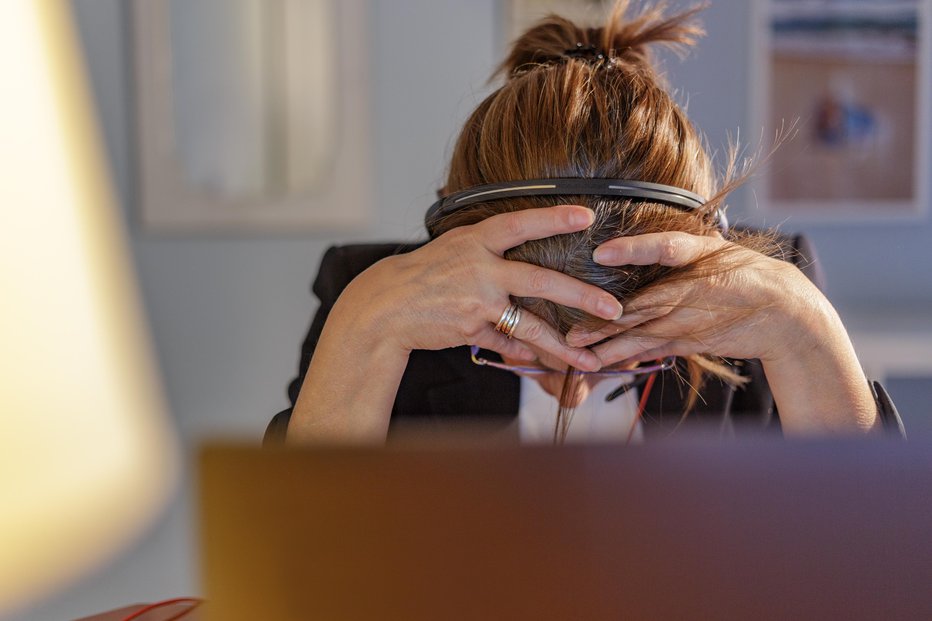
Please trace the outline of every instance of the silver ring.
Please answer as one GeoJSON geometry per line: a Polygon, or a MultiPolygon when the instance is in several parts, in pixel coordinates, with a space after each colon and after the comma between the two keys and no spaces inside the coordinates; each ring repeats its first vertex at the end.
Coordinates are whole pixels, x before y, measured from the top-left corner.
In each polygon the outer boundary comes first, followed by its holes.
{"type": "Polygon", "coordinates": [[[510,304],[503,312],[498,322],[495,327],[495,330],[503,334],[508,338],[512,338],[515,330],[520,320],[521,315],[519,307],[515,304],[510,304]]]}

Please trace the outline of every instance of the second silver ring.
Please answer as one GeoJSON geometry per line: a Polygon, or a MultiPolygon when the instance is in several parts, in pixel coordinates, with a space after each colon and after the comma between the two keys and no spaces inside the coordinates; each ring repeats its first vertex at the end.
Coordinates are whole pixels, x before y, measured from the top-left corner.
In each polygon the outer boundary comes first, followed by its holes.
{"type": "Polygon", "coordinates": [[[515,304],[510,304],[503,312],[498,322],[495,327],[495,330],[500,332],[511,339],[520,320],[521,314],[520,308],[515,304]]]}

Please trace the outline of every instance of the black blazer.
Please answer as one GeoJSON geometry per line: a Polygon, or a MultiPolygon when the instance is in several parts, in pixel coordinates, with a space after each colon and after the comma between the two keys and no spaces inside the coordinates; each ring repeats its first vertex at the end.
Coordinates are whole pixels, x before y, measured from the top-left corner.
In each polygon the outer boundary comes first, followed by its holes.
{"type": "MultiPolygon", "coordinates": [[[[468,348],[464,346],[440,351],[414,351],[411,355],[393,406],[390,430],[405,419],[427,420],[474,416],[488,423],[510,425],[518,414],[520,379],[513,374],[475,365],[469,359],[468,348]]],[[[644,427],[646,436],[666,435],[679,425],[712,427],[729,436],[737,429],[780,430],[773,399],[759,360],[740,361],[738,371],[751,379],[744,387],[736,389],[717,379],[708,380],[694,409],[683,419],[687,391],[671,370],[660,374],[645,406],[644,427]]],[[[288,394],[293,408],[328,314],[339,295],[351,280],[382,258],[416,249],[419,245],[380,244],[331,247],[325,254],[312,290],[321,302],[302,347],[298,375],[289,385],[288,394]]],[[[821,289],[824,279],[810,244],[803,236],[784,240],[795,250],[787,257],[821,289]]],[[[277,414],[266,429],[265,442],[283,441],[292,412],[290,408],[277,414]]]]}

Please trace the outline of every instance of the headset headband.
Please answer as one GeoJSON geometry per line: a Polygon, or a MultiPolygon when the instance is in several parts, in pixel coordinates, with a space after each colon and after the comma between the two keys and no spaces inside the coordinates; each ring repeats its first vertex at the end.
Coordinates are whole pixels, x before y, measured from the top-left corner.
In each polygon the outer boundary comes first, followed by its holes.
{"type": "MultiPolygon", "coordinates": [[[[685,210],[697,209],[705,205],[706,200],[694,193],[681,188],[649,182],[615,179],[564,178],[560,179],[539,179],[505,182],[476,186],[451,194],[436,201],[428,210],[425,216],[425,224],[430,235],[434,238],[434,226],[441,219],[469,205],[496,200],[528,196],[592,195],[641,199],[665,204],[685,210]]],[[[724,234],[729,225],[723,210],[717,209],[716,219],[724,234]]]]}

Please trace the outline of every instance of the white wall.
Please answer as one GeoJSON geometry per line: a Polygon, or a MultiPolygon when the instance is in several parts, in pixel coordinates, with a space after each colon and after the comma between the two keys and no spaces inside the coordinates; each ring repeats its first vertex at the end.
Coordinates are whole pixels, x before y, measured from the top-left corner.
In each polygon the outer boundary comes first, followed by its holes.
{"type": "Polygon", "coordinates": [[[340,237],[322,235],[302,237],[157,236],[139,229],[135,213],[131,50],[125,29],[129,9],[117,0],[76,0],[75,5],[90,62],[90,68],[122,201],[125,206],[138,270],[173,409],[185,434],[236,433],[258,437],[271,414],[287,405],[283,389],[295,368],[299,343],[316,303],[307,291],[321,253],[330,244],[349,240],[419,238],[420,220],[443,173],[443,153],[465,114],[477,102],[470,89],[481,86],[495,55],[492,32],[494,2],[374,1],[371,5],[369,52],[373,69],[373,123],[375,220],[368,229],[340,237]],[[455,32],[441,32],[436,23],[456,24],[455,32]]]}
{"type": "MultiPolygon", "coordinates": [[[[169,398],[183,441],[192,449],[205,435],[235,435],[258,441],[270,416],[287,405],[285,386],[296,370],[298,349],[316,304],[308,289],[323,250],[332,243],[355,240],[420,238],[421,219],[443,174],[443,154],[465,116],[477,102],[498,52],[494,39],[495,0],[372,0],[368,46],[372,69],[374,169],[375,220],[369,228],[347,237],[171,237],[150,235],[140,230],[135,217],[132,90],[127,8],[122,0],[74,0],[115,180],[127,216],[132,247],[169,398]]],[[[194,533],[195,510],[188,481],[147,539],[117,562],[16,619],[43,620],[69,619],[138,601],[152,601],[198,592],[194,533]]]]}
{"type": "MultiPolygon", "coordinates": [[[[300,341],[316,303],[307,290],[325,247],[350,237],[175,237],[147,235],[135,222],[131,68],[126,8],[122,0],[74,0],[119,195],[127,216],[132,246],[169,398],[183,441],[191,448],[204,436],[232,434],[257,440],[271,415],[287,405],[284,389],[295,368],[300,341]]],[[[351,240],[418,238],[421,218],[443,174],[443,157],[460,123],[486,89],[485,81],[501,51],[497,21],[500,0],[371,0],[369,53],[372,65],[375,222],[351,240]]],[[[19,619],[68,619],[130,603],[198,593],[190,482],[185,484],[174,504],[143,543],[116,562],[19,619]]],[[[879,295],[891,304],[932,307],[932,282],[926,271],[932,260],[932,224],[872,227],[806,227],[820,249],[835,299],[856,307],[879,295]]],[[[747,124],[748,53],[748,1],[718,0],[704,16],[710,35],[685,63],[668,62],[672,82],[689,94],[689,113],[716,145],[724,144],[725,132],[747,124]]]]}
{"type": "MultiPolygon", "coordinates": [[[[923,222],[892,224],[811,225],[792,222],[766,222],[789,231],[805,232],[814,242],[828,277],[828,296],[842,311],[873,307],[909,308],[932,317],[932,279],[926,275],[932,261],[932,209],[927,206],[928,215],[923,222]]],[[[748,100],[751,67],[749,22],[751,2],[747,0],[712,0],[712,5],[703,15],[708,34],[686,63],[669,63],[671,83],[689,94],[689,115],[707,133],[713,146],[724,145],[726,133],[740,127],[743,140],[756,140],[762,128],[750,127],[748,100]]],[[[750,193],[739,191],[730,202],[739,216],[743,215],[750,224],[763,222],[750,193]]],[[[932,141],[932,136],[923,136],[924,141],[932,141]]],[[[926,177],[932,176],[931,168],[925,172],[926,177]]]]}

